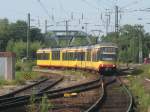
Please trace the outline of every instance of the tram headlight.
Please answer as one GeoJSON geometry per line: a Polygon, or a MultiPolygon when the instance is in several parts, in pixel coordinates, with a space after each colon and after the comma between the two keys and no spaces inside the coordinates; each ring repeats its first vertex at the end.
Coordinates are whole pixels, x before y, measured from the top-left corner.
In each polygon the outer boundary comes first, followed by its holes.
{"type": "Polygon", "coordinates": [[[113,65],[113,67],[116,67],[116,65],[113,65]]]}

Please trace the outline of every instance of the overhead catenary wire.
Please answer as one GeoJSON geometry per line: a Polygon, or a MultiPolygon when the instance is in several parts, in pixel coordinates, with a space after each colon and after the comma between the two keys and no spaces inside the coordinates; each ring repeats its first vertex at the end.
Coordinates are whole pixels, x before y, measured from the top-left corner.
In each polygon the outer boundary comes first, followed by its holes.
{"type": "Polygon", "coordinates": [[[136,0],[134,1],[129,3],[121,7],[121,9],[125,9],[126,7],[130,7],[137,4],[141,1],[143,0],[136,0]]]}
{"type": "Polygon", "coordinates": [[[105,0],[95,0],[97,4],[96,4],[99,8],[102,7],[103,7],[104,10],[109,7],[112,7],[114,5],[108,4],[110,3],[105,0]]]}
{"type": "Polygon", "coordinates": [[[43,10],[48,16],[50,19],[51,17],[50,15],[49,12],[45,6],[41,1],[42,0],[37,0],[37,1],[40,5],[43,10]]]}
{"type": "Polygon", "coordinates": [[[99,8],[88,1],[86,0],[80,0],[86,4],[90,7],[96,9],[97,9],[99,8]]]}
{"type": "Polygon", "coordinates": [[[59,5],[61,13],[62,12],[68,16],[69,16],[68,12],[66,11],[61,0],[57,0],[57,1],[59,5]]]}
{"type": "MultiPolygon", "coordinates": [[[[95,1],[89,0],[80,0],[90,7],[97,10],[100,9],[100,12],[99,10],[98,12],[99,16],[98,17],[99,23],[105,23],[105,21],[102,22],[102,20],[107,19],[104,16],[105,13],[104,12],[105,10],[106,9],[111,7],[109,6],[114,6],[114,3],[112,3],[116,1],[110,0],[93,0],[95,1]],[[106,6],[108,8],[105,8],[106,6]],[[101,10],[103,8],[104,10],[101,10]],[[93,2],[96,1],[98,2],[93,2]]],[[[82,12],[77,12],[79,13],[78,16],[80,16],[80,19],[77,19],[77,14],[75,13],[76,12],[71,10],[71,13],[69,13],[69,9],[67,12],[64,6],[62,6],[66,4],[62,4],[62,0],[56,0],[60,3],[59,4],[58,6],[59,6],[62,13],[60,14],[64,14],[62,15],[66,14],[64,20],[66,20],[70,19],[72,21],[77,21],[79,24],[80,25],[82,26],[82,23],[85,22],[89,22],[89,18],[87,18],[87,17],[84,12],[82,15],[82,12]],[[82,16],[84,13],[84,17],[82,16]]],[[[147,10],[137,9],[133,10],[129,9],[131,10],[124,9],[127,7],[131,7],[133,5],[137,4],[141,1],[143,0],[136,0],[134,1],[132,0],[132,3],[130,0],[130,3],[126,3],[123,7],[121,4],[119,6],[119,0],[116,0],[118,4],[119,7],[122,7],[120,8],[119,9],[119,16],[120,14],[119,23],[121,23],[120,21],[121,21],[123,14],[128,13],[132,13],[140,11],[149,11],[147,10]]],[[[113,19],[113,14],[115,13],[114,9],[111,8],[110,13],[111,11],[112,17],[113,19]]],[[[45,8],[46,10],[44,11],[50,16],[48,13],[48,10],[45,8]],[[46,11],[47,10],[47,13],[46,11]]],[[[91,18],[90,19],[95,16],[87,16],[91,18]]],[[[36,0],[40,2],[43,0],[36,0]]],[[[111,23],[113,22],[110,19],[111,23]]],[[[88,13],[89,15],[89,12],[88,13]]],[[[52,19],[52,16],[51,17],[52,19]]]]}

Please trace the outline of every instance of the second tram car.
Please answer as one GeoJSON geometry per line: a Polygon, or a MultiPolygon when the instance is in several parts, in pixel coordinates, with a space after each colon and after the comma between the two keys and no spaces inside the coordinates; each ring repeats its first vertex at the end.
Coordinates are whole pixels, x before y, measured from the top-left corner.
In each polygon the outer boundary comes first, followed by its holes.
{"type": "Polygon", "coordinates": [[[37,50],[37,65],[41,67],[54,67],[59,68],[57,67],[70,68],[76,68],[85,69],[94,70],[102,74],[106,71],[109,71],[116,70],[117,51],[117,47],[115,44],[111,43],[102,43],[98,44],[90,46],[71,47],[61,48],[46,48],[37,50]]]}

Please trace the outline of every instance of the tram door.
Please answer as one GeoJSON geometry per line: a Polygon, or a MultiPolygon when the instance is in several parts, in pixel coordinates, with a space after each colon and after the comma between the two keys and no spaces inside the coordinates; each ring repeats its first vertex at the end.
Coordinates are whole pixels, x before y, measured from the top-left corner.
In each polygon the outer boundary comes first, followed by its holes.
{"type": "Polygon", "coordinates": [[[92,57],[92,53],[90,48],[88,51],[87,49],[86,56],[86,65],[85,63],[86,68],[90,69],[92,65],[91,66],[92,57]]]}

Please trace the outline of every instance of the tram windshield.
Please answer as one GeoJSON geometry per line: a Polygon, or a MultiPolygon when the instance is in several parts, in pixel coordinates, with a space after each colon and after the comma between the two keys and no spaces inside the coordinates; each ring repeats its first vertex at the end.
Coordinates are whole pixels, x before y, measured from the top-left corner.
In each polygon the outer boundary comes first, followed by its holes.
{"type": "Polygon", "coordinates": [[[117,49],[113,47],[102,47],[104,48],[100,48],[97,53],[97,60],[102,61],[116,61],[117,59],[117,49]]]}
{"type": "Polygon", "coordinates": [[[101,54],[98,56],[98,60],[105,61],[116,61],[117,57],[116,58],[116,54],[101,54]]]}

